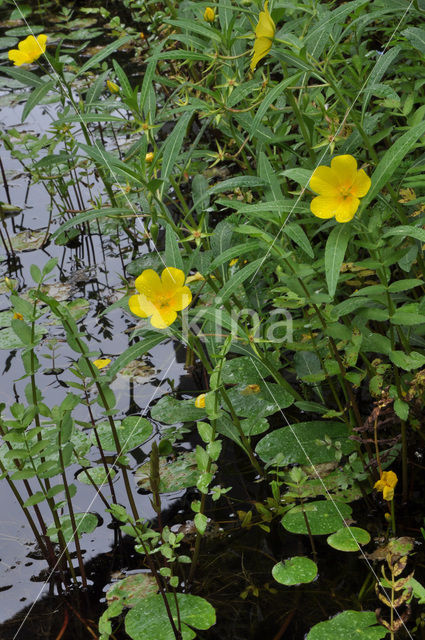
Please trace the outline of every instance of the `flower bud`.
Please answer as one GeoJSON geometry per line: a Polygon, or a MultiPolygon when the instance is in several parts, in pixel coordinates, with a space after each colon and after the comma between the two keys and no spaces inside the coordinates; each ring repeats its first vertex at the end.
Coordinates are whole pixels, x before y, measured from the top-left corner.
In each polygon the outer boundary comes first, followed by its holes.
{"type": "Polygon", "coordinates": [[[205,21],[210,23],[214,22],[215,18],[215,11],[213,8],[209,7],[207,7],[204,12],[203,17],[205,21]]]}

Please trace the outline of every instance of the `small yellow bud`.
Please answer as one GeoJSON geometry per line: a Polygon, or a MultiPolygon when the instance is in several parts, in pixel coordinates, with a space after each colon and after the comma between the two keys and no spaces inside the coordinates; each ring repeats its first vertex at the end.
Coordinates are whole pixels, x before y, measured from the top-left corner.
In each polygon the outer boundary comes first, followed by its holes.
{"type": "Polygon", "coordinates": [[[112,359],[107,358],[105,359],[98,359],[93,361],[93,363],[98,369],[102,369],[110,364],[111,360],[112,359]]]}
{"type": "Polygon", "coordinates": [[[147,163],[152,163],[152,162],[154,158],[154,153],[152,152],[148,152],[147,154],[146,152],[145,161],[147,163]]]}
{"type": "Polygon", "coordinates": [[[140,32],[139,35],[140,39],[145,40],[146,38],[145,34],[142,32],[140,32]]]}
{"type": "Polygon", "coordinates": [[[15,312],[13,316],[13,319],[16,319],[23,320],[24,318],[22,314],[18,312],[15,312]]]}
{"type": "Polygon", "coordinates": [[[195,407],[201,409],[205,408],[205,400],[206,394],[200,394],[195,400],[195,407]]]}
{"type": "Polygon", "coordinates": [[[229,266],[232,267],[237,264],[238,260],[238,258],[234,258],[229,262],[229,266]]]}
{"type": "Polygon", "coordinates": [[[109,90],[112,94],[116,94],[120,92],[120,87],[115,83],[113,81],[107,80],[106,83],[109,90]]]}
{"type": "Polygon", "coordinates": [[[384,515],[385,519],[388,521],[392,520],[391,519],[391,514],[388,512],[387,511],[384,515]]]}
{"type": "Polygon", "coordinates": [[[6,276],[5,275],[4,281],[7,287],[10,291],[14,291],[14,284],[12,280],[11,280],[6,276]]]}
{"type": "Polygon", "coordinates": [[[203,17],[205,21],[209,22],[210,23],[214,22],[215,18],[215,11],[213,8],[209,7],[208,6],[205,10],[203,17]]]}

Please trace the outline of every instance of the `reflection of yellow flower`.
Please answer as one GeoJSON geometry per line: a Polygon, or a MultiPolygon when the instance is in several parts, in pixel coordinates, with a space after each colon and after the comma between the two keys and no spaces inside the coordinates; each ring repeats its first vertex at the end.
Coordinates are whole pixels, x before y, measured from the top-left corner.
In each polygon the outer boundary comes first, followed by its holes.
{"type": "Polygon", "coordinates": [[[384,500],[389,501],[393,500],[394,494],[394,489],[398,481],[397,475],[392,471],[384,471],[381,476],[380,480],[375,483],[374,488],[378,491],[382,492],[384,500]]]}
{"type": "Polygon", "coordinates": [[[15,66],[20,66],[24,64],[29,64],[38,59],[41,55],[45,53],[46,47],[47,35],[42,34],[35,38],[32,34],[18,43],[18,49],[9,50],[8,55],[9,59],[13,61],[15,66]]]}
{"type": "Polygon", "coordinates": [[[254,71],[259,61],[270,51],[275,33],[275,24],[268,10],[268,0],[266,0],[264,7],[264,11],[260,12],[258,23],[255,30],[255,39],[252,60],[250,66],[251,71],[254,71]]]}
{"type": "Polygon", "coordinates": [[[201,394],[195,398],[195,407],[200,408],[200,409],[205,408],[205,400],[206,394],[204,393],[205,394],[201,394]]]}
{"type": "Polygon", "coordinates": [[[13,316],[13,319],[16,319],[23,320],[24,318],[22,314],[18,312],[15,312],[13,316]]]}
{"type": "Polygon", "coordinates": [[[209,7],[207,7],[203,15],[204,20],[211,23],[214,22],[215,18],[215,12],[213,8],[209,7]]]}
{"type": "Polygon", "coordinates": [[[338,222],[348,222],[353,218],[360,204],[360,198],[366,195],[371,185],[371,181],[363,169],[357,170],[357,161],[352,155],[341,155],[332,159],[331,167],[323,166],[316,168],[310,180],[310,188],[320,195],[312,200],[310,207],[313,214],[320,218],[330,218],[334,216],[338,222]]]}
{"type": "Polygon", "coordinates": [[[107,358],[105,359],[98,359],[93,361],[93,363],[98,369],[102,369],[111,363],[111,359],[107,358]]]}
{"type": "Polygon", "coordinates": [[[167,267],[162,272],[161,277],[151,269],[144,270],[140,276],[135,280],[135,286],[139,293],[130,297],[129,302],[130,310],[136,315],[143,318],[151,317],[150,322],[156,328],[162,329],[171,325],[177,317],[177,311],[183,310],[190,304],[192,297],[190,289],[184,285],[185,281],[185,276],[182,270],[172,267],[167,267]]]}
{"type": "Polygon", "coordinates": [[[120,89],[120,88],[115,82],[108,80],[106,82],[108,88],[111,93],[115,94],[119,93],[120,89]]]}

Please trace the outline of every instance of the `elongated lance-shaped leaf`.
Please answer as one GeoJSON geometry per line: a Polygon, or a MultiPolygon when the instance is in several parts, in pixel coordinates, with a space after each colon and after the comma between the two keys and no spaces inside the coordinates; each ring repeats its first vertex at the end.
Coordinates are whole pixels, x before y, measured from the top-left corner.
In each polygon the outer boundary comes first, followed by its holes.
{"type": "Polygon", "coordinates": [[[124,36],[116,40],[105,47],[100,51],[89,59],[79,70],[74,77],[74,79],[100,63],[103,60],[123,45],[127,43],[134,38],[132,36],[124,36]]]}
{"type": "Polygon", "coordinates": [[[220,291],[219,295],[222,301],[226,300],[234,293],[235,293],[242,283],[259,269],[264,261],[264,258],[259,258],[251,263],[244,267],[228,280],[224,285],[220,291]]]}
{"type": "Polygon", "coordinates": [[[100,218],[126,218],[133,217],[137,214],[132,209],[120,208],[102,208],[81,213],[76,215],[71,219],[65,222],[52,234],[52,238],[54,238],[61,233],[80,224],[100,218]]]}
{"type": "Polygon", "coordinates": [[[425,134],[425,122],[421,122],[414,126],[404,134],[389,148],[381,159],[371,178],[372,182],[370,190],[362,200],[362,210],[372,201],[390,179],[404,158],[414,146],[419,138],[425,134]]]}
{"type": "Polygon", "coordinates": [[[140,358],[158,344],[163,341],[165,336],[160,334],[151,332],[147,334],[145,338],[130,347],[115,360],[110,367],[107,376],[110,379],[116,376],[118,372],[134,360],[140,358]]]}
{"type": "Polygon", "coordinates": [[[162,149],[162,159],[161,178],[163,182],[160,189],[161,198],[163,196],[165,188],[168,183],[168,179],[172,172],[174,166],[181,151],[184,139],[186,135],[186,131],[194,109],[192,108],[179,119],[172,132],[168,138],[162,149]]]}
{"type": "Polygon", "coordinates": [[[270,90],[262,101],[256,113],[252,123],[252,128],[250,134],[250,140],[255,134],[258,127],[271,104],[282,94],[284,90],[292,84],[295,84],[301,75],[301,72],[299,72],[277,84],[274,88],[270,90]]]}
{"type": "Polygon", "coordinates": [[[334,297],[339,277],[341,266],[343,262],[348,242],[352,232],[351,227],[346,223],[338,223],[338,226],[334,227],[329,235],[325,249],[325,270],[328,289],[330,296],[334,297]]]}
{"type": "Polygon", "coordinates": [[[164,267],[174,267],[183,271],[184,269],[183,261],[178,241],[178,236],[168,224],[166,227],[165,256],[165,262],[164,267]]]}
{"type": "Polygon", "coordinates": [[[27,100],[27,101],[22,112],[21,122],[24,122],[27,117],[34,107],[38,105],[47,93],[53,88],[54,84],[54,80],[49,80],[38,86],[37,85],[27,100]]]}
{"type": "Polygon", "coordinates": [[[363,119],[373,91],[373,87],[381,80],[387,70],[400,52],[401,48],[399,45],[389,50],[384,55],[380,56],[370,74],[365,88],[362,109],[362,119],[363,119]]]}

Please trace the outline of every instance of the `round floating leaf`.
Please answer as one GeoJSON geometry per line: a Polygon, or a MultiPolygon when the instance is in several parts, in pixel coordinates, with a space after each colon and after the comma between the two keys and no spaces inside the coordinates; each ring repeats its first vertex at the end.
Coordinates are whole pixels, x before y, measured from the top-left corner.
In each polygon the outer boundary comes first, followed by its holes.
{"type": "Polygon", "coordinates": [[[248,356],[243,356],[227,360],[224,364],[221,371],[221,381],[227,384],[239,384],[244,383],[249,384],[256,383],[261,384],[266,377],[270,375],[270,371],[260,362],[256,358],[252,358],[248,356]]]}
{"type": "Polygon", "coordinates": [[[15,252],[28,251],[39,249],[43,244],[44,240],[46,236],[46,230],[42,229],[43,230],[26,230],[19,233],[12,237],[11,238],[11,243],[13,248],[15,252]]]}
{"type": "Polygon", "coordinates": [[[343,527],[328,537],[327,541],[330,546],[338,550],[348,552],[355,552],[359,550],[359,545],[364,545],[370,543],[370,534],[364,529],[356,527],[343,527]]]}
{"type": "Polygon", "coordinates": [[[149,364],[140,360],[134,360],[129,363],[122,369],[119,371],[119,375],[131,378],[136,381],[145,382],[150,378],[157,374],[157,370],[149,364]]]}
{"type": "Polygon", "coordinates": [[[311,559],[304,557],[293,557],[278,563],[272,568],[272,574],[275,580],[280,583],[285,585],[290,586],[302,583],[309,583],[315,579],[318,571],[317,566],[311,559]]]}
{"type": "Polygon", "coordinates": [[[359,612],[347,610],[341,613],[329,620],[316,624],[308,633],[307,640],[340,640],[345,637],[350,638],[358,638],[362,640],[381,640],[387,635],[388,631],[385,627],[378,625],[375,613],[368,611],[359,612]]]}
{"type": "Polygon", "coordinates": [[[10,311],[5,311],[0,313],[0,328],[6,327],[10,327],[10,325],[14,315],[14,312],[10,311]]]}
{"type": "MultiPolygon", "coordinates": [[[[201,473],[197,466],[196,457],[194,452],[185,452],[173,460],[169,461],[165,458],[160,457],[159,464],[160,482],[159,489],[161,493],[166,493],[178,491],[196,485],[201,473]]],[[[135,475],[138,485],[144,489],[150,492],[150,484],[149,480],[150,474],[150,460],[142,465],[136,470],[135,475]]],[[[217,465],[212,465],[211,472],[213,473],[217,470],[217,465]]]]}
{"type": "MultiPolygon", "coordinates": [[[[98,466],[85,469],[83,469],[78,473],[77,478],[82,483],[92,486],[92,483],[88,476],[89,473],[91,479],[97,486],[105,484],[107,481],[107,475],[104,466],[98,466]]],[[[113,469],[109,469],[109,476],[112,480],[116,475],[116,471],[113,469]]]]}
{"type": "MultiPolygon", "coordinates": [[[[152,434],[152,425],[147,419],[136,416],[131,416],[124,419],[120,422],[116,422],[117,433],[121,448],[121,453],[127,452],[143,444],[152,434]]],[[[103,422],[97,426],[97,430],[102,447],[106,451],[111,451],[116,452],[116,448],[115,443],[109,422],[103,422]]],[[[95,434],[93,431],[91,435],[91,440],[93,444],[97,444],[95,434]]]]}
{"type": "Polygon", "coordinates": [[[47,295],[53,298],[57,301],[62,302],[69,298],[73,290],[73,286],[68,283],[56,282],[41,286],[41,291],[47,295]]]}
{"type": "Polygon", "coordinates": [[[154,577],[149,573],[137,573],[128,576],[112,585],[108,590],[106,594],[106,598],[108,605],[116,601],[121,601],[124,606],[131,608],[148,596],[156,594],[158,590],[158,586],[154,577]]]}
{"type": "Polygon", "coordinates": [[[268,430],[269,424],[266,418],[248,418],[241,421],[240,425],[244,434],[247,436],[254,436],[263,433],[268,430]]]}
{"type": "Polygon", "coordinates": [[[263,383],[258,386],[260,386],[260,390],[256,392],[246,385],[242,385],[233,388],[228,391],[228,396],[235,412],[238,416],[250,418],[257,418],[264,417],[276,413],[281,408],[285,408],[289,406],[293,403],[294,399],[288,392],[279,385],[274,383],[263,383]]]}
{"type": "MultiPolygon", "coordinates": [[[[0,349],[10,350],[19,348],[23,346],[22,342],[20,339],[12,329],[11,327],[7,327],[0,330],[0,349]]],[[[35,335],[36,339],[42,337],[46,333],[46,329],[39,325],[36,325],[35,330],[35,335]]]]}
{"type": "MultiPolygon", "coordinates": [[[[134,640],[175,640],[175,636],[168,618],[162,597],[158,595],[150,595],[131,609],[128,613],[125,620],[125,628],[128,635],[134,640]]],[[[196,632],[189,627],[205,630],[214,625],[216,621],[215,610],[206,600],[198,596],[178,593],[177,598],[181,623],[182,640],[191,640],[196,637],[196,632]]],[[[173,594],[166,594],[174,622],[178,625],[178,618],[173,594]]]]}
{"type": "Polygon", "coordinates": [[[318,446],[316,440],[324,440],[326,435],[333,441],[338,441],[341,445],[341,450],[344,455],[351,453],[356,447],[355,442],[348,439],[349,432],[347,426],[341,422],[321,421],[313,421],[295,424],[278,429],[267,435],[257,444],[256,452],[265,463],[283,466],[294,463],[305,464],[317,464],[335,460],[335,452],[332,447],[328,448],[324,445],[318,446]]]}
{"type": "Polygon", "coordinates": [[[152,418],[166,424],[173,424],[177,422],[197,421],[205,418],[206,414],[205,409],[199,409],[194,406],[195,399],[183,400],[178,400],[168,395],[162,397],[158,402],[151,410],[151,414],[152,418]]]}
{"type": "Polygon", "coordinates": [[[284,528],[293,533],[308,534],[305,518],[303,513],[303,509],[309,524],[312,535],[321,535],[333,533],[339,529],[344,525],[343,519],[350,517],[352,511],[349,505],[339,502],[333,502],[329,500],[323,500],[300,505],[295,507],[285,514],[281,521],[284,528]]]}
{"type": "MultiPolygon", "coordinates": [[[[97,515],[90,513],[76,513],[74,514],[78,535],[80,536],[85,533],[90,533],[95,530],[99,523],[97,515]]],[[[66,543],[67,543],[73,540],[73,529],[70,517],[71,516],[67,515],[60,518],[61,528],[66,543]]],[[[53,542],[58,542],[57,530],[54,524],[51,524],[46,531],[48,535],[53,542]]]]}

